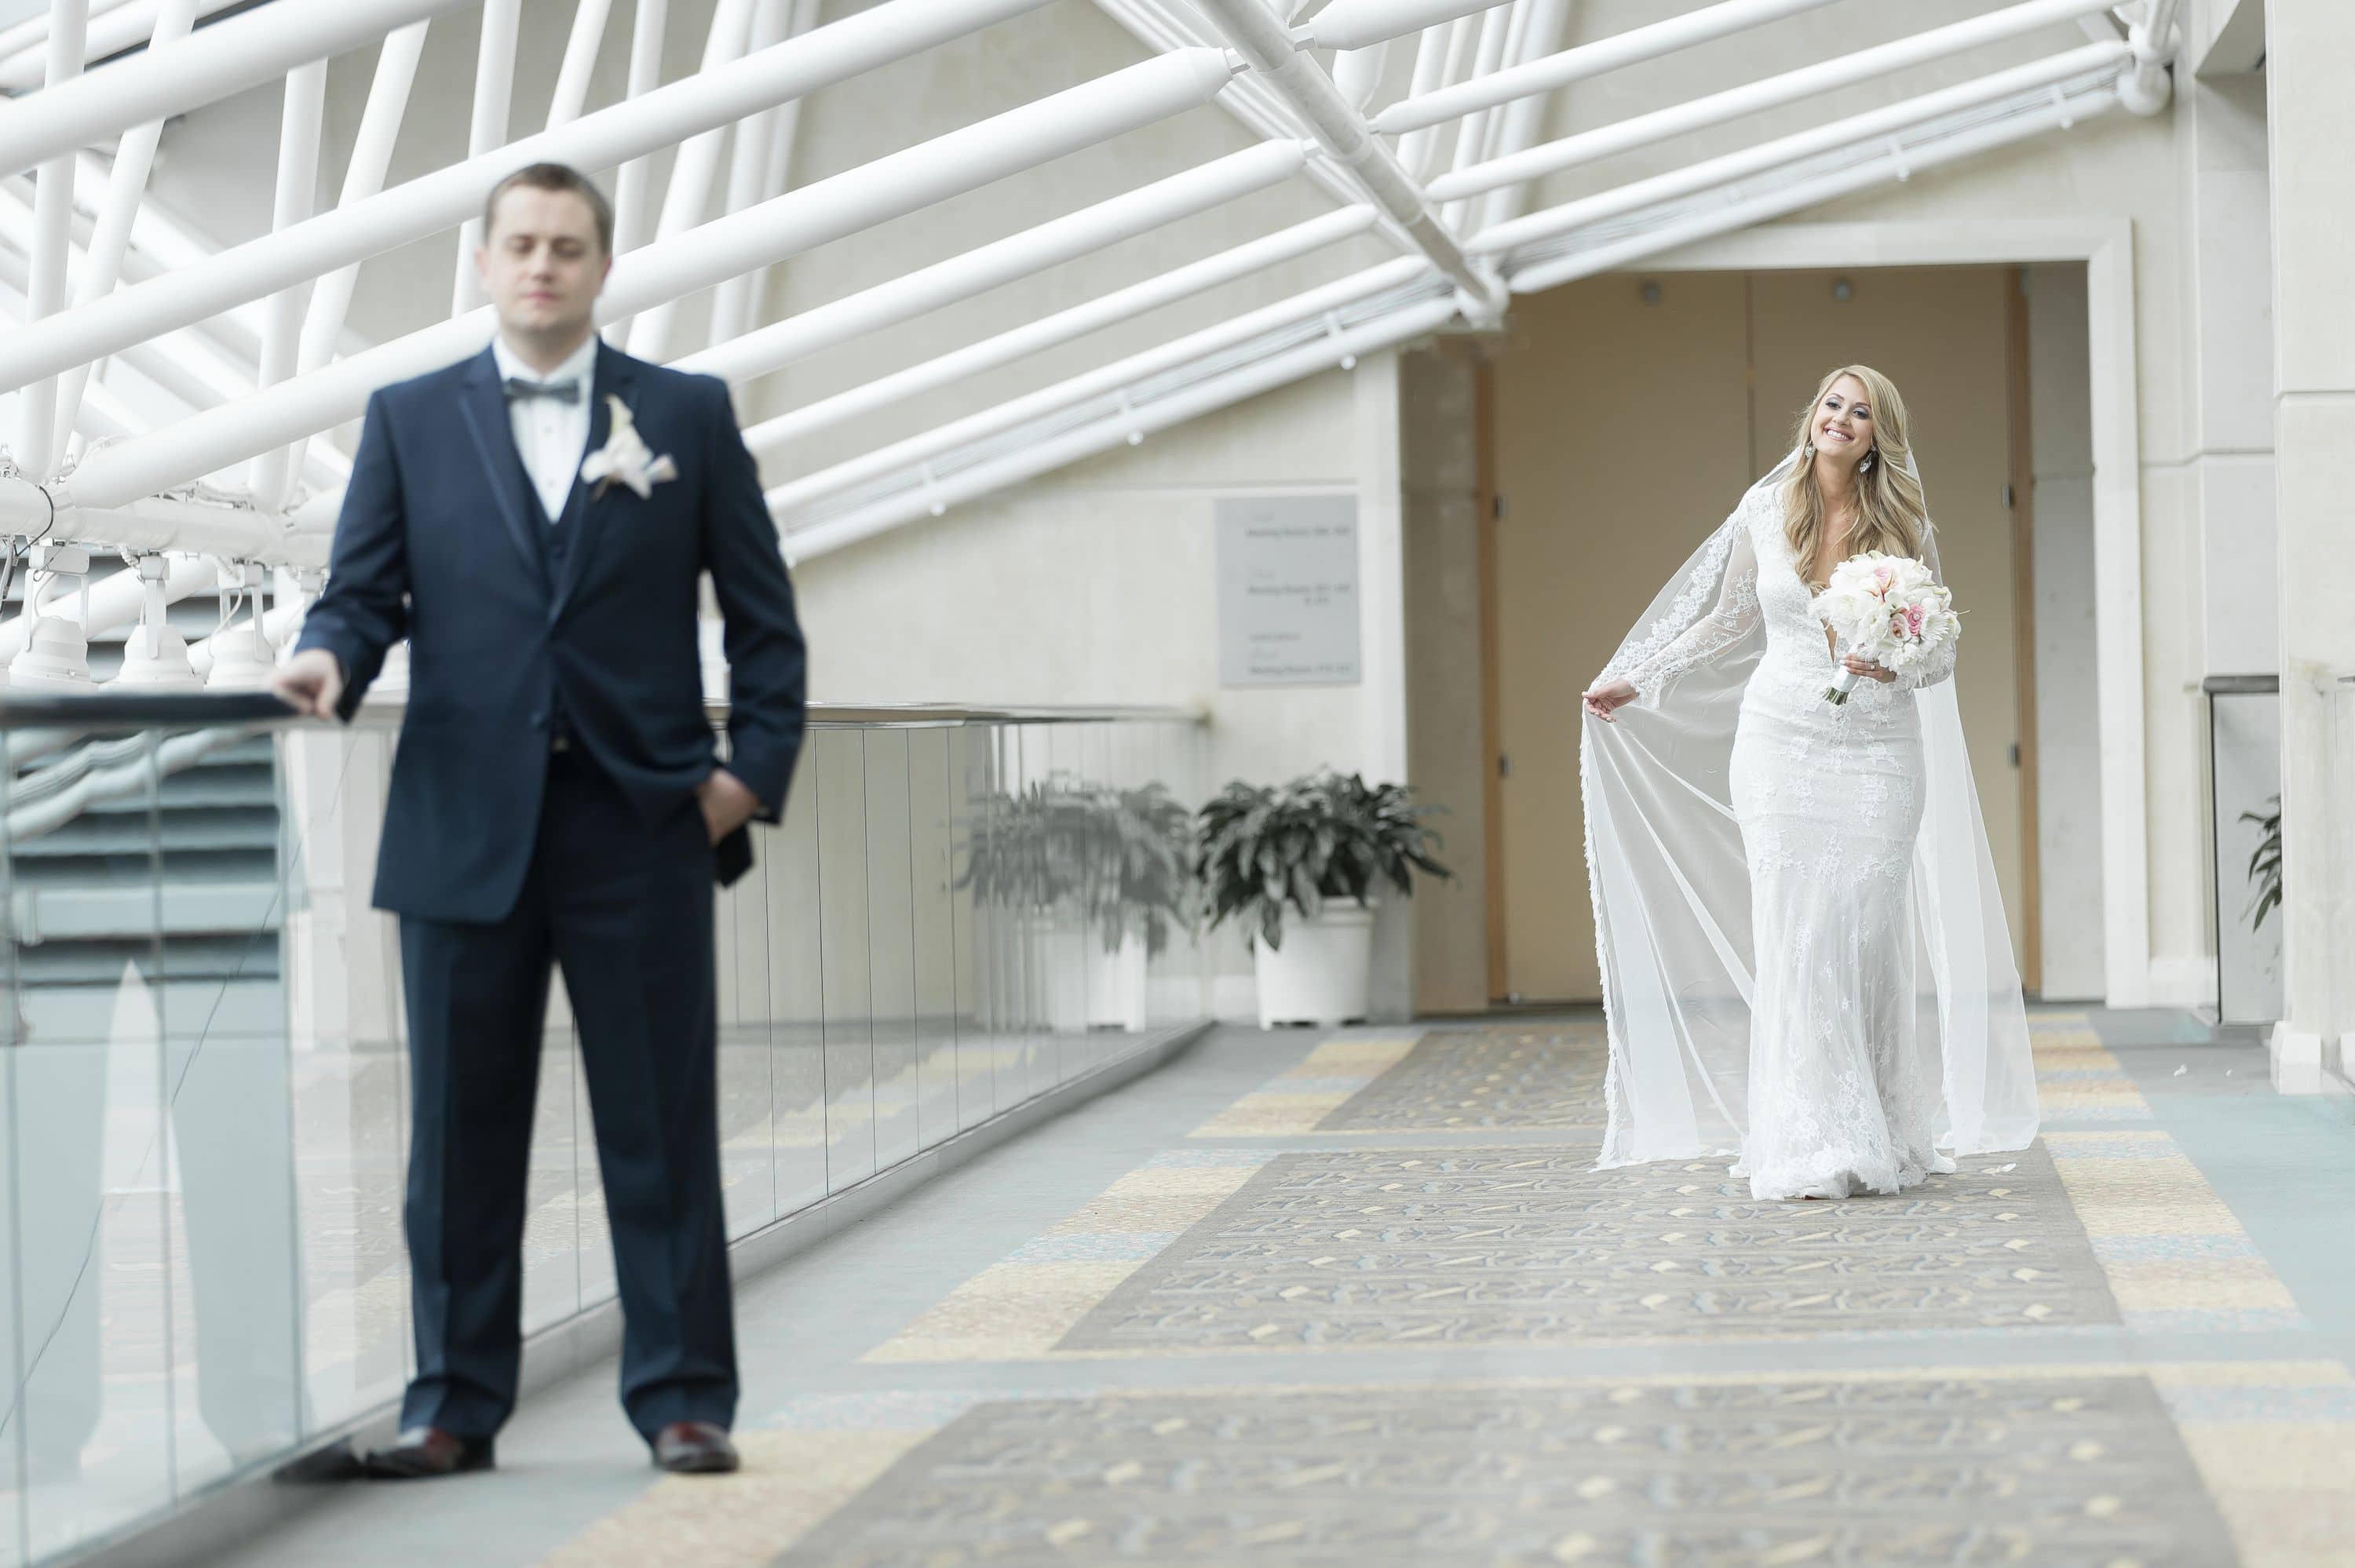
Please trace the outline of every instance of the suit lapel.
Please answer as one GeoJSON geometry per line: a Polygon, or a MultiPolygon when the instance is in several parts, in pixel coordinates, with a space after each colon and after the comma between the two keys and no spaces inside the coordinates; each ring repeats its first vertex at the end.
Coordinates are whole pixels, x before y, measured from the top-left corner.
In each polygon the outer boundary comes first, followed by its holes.
{"type": "MultiPolygon", "coordinates": [[[[577,471],[561,526],[574,530],[565,550],[550,615],[560,614],[583,576],[596,546],[605,515],[614,500],[612,485],[603,498],[591,500],[590,488],[579,478],[577,471]]],[[[610,397],[617,397],[635,413],[635,360],[601,342],[597,352],[591,393],[591,427],[583,455],[602,450],[610,438],[612,424],[610,397]]]]}
{"type": "Polygon", "coordinates": [[[536,497],[527,494],[527,476],[515,443],[506,399],[493,353],[486,347],[467,367],[459,405],[504,523],[534,577],[546,584],[546,564],[538,535],[539,508],[536,497]]]}

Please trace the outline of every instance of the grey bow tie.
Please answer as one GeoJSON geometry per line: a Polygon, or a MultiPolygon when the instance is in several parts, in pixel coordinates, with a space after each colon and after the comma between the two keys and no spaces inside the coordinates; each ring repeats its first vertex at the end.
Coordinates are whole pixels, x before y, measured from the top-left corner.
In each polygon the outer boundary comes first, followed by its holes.
{"type": "Polygon", "coordinates": [[[578,378],[556,382],[538,382],[517,376],[509,376],[503,381],[505,395],[511,401],[518,398],[549,397],[566,404],[574,404],[580,400],[581,388],[578,378]]]}

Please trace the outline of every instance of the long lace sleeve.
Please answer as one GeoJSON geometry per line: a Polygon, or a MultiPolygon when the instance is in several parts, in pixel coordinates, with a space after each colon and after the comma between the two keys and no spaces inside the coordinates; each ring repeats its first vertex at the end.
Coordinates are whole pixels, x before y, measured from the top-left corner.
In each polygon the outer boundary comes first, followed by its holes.
{"type": "MultiPolygon", "coordinates": [[[[1899,690],[1916,691],[1945,682],[1953,675],[1959,641],[1958,640],[1947,643],[1922,662],[1909,669],[1899,671],[1894,683],[1899,690]]],[[[1934,579],[1944,586],[1934,527],[1926,527],[1919,557],[1929,569],[1934,579]]]]}
{"type": "Polygon", "coordinates": [[[1636,688],[1636,704],[1651,707],[1678,674],[1712,660],[1742,642],[1758,625],[1757,562],[1747,527],[1737,529],[1732,543],[1717,602],[1712,610],[1638,664],[1624,672],[1624,678],[1636,688]]]}

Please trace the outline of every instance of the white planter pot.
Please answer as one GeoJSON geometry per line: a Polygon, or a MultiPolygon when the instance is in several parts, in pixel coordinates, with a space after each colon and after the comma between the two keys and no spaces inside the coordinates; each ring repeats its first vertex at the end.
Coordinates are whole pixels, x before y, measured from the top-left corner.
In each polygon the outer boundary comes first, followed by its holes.
{"type": "Polygon", "coordinates": [[[1146,1025],[1147,956],[1146,941],[1140,932],[1126,932],[1118,949],[1107,953],[1099,935],[1092,935],[1088,942],[1087,998],[1087,1022],[1090,1027],[1142,1032],[1146,1025]]]}
{"type": "Polygon", "coordinates": [[[1366,1018],[1369,1014],[1374,912],[1353,904],[1331,906],[1314,922],[1289,916],[1284,922],[1281,948],[1272,950],[1252,940],[1260,1026],[1300,1022],[1331,1025],[1366,1018]]]}

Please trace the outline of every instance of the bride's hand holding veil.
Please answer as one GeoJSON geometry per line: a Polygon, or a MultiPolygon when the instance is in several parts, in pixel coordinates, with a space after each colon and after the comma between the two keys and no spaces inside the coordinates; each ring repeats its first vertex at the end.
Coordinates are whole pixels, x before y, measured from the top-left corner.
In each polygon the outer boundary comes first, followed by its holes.
{"type": "Polygon", "coordinates": [[[1609,722],[1616,722],[1613,719],[1614,710],[1637,698],[1637,689],[1625,679],[1615,679],[1598,683],[1582,694],[1582,704],[1588,714],[1609,722]]]}

